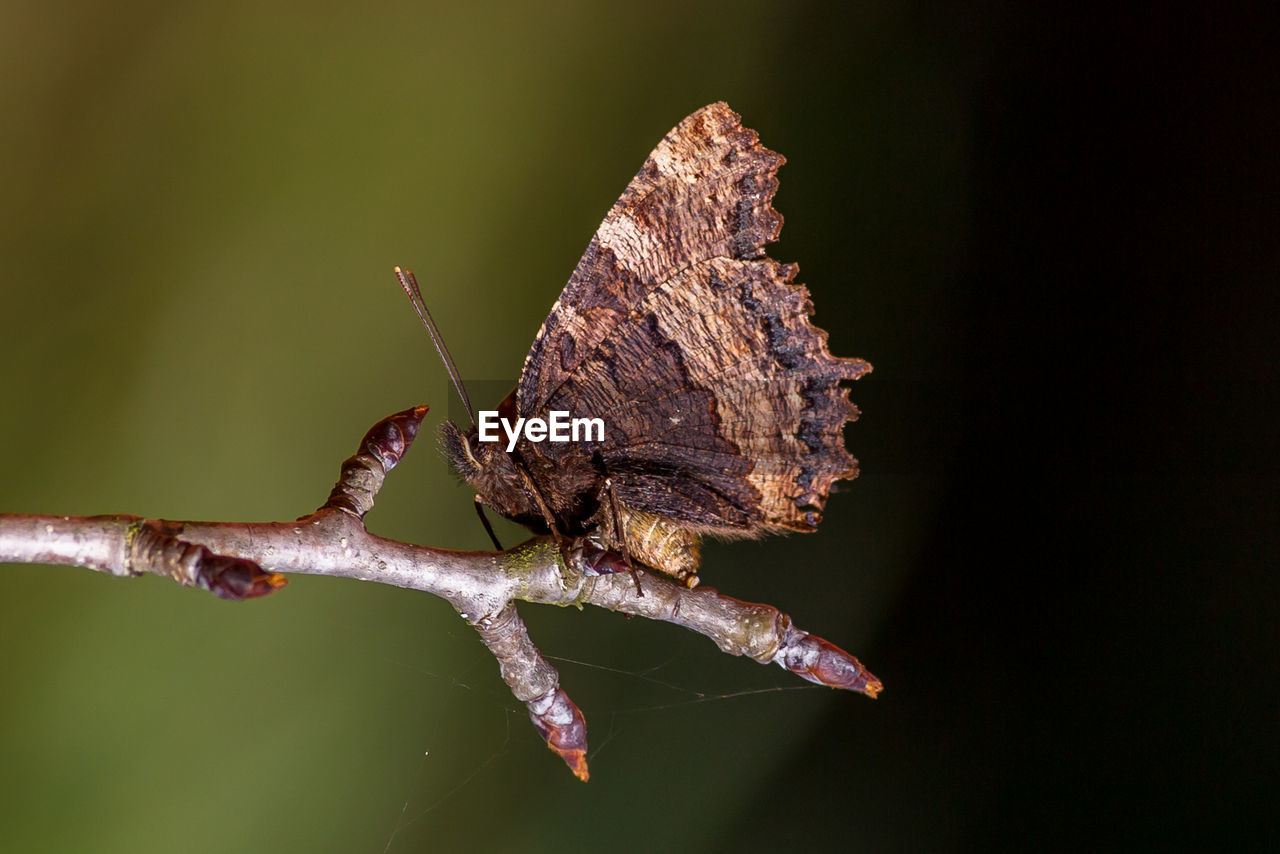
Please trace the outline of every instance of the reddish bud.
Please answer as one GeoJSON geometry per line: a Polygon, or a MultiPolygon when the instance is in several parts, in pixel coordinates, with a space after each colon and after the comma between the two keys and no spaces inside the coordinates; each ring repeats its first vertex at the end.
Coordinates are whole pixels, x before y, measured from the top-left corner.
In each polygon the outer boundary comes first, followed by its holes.
{"type": "Polygon", "coordinates": [[[231,601],[241,601],[265,596],[286,585],[287,580],[283,574],[266,572],[253,561],[212,555],[207,555],[197,573],[197,583],[219,597],[231,601]]]}
{"type": "Polygon", "coordinates": [[[577,778],[585,782],[590,778],[586,760],[587,739],[585,719],[581,712],[564,691],[558,686],[548,698],[531,701],[529,705],[531,720],[550,748],[563,759],[577,778]]]}
{"type": "Polygon", "coordinates": [[[774,660],[784,667],[811,682],[839,689],[856,691],[874,699],[883,688],[881,681],[864,668],[857,658],[824,639],[788,626],[785,631],[783,641],[774,660]]]}

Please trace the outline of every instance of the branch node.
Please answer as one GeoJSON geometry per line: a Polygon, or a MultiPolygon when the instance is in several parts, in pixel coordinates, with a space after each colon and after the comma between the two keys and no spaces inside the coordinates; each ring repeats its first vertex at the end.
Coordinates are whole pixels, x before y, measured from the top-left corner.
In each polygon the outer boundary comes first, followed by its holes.
{"type": "Polygon", "coordinates": [[[219,555],[204,546],[183,540],[164,523],[153,520],[139,520],[129,525],[126,534],[126,567],[130,575],[149,573],[168,576],[182,585],[198,587],[229,601],[240,601],[261,597],[285,586],[287,579],[282,574],[265,572],[257,563],[246,559],[219,555]]]}

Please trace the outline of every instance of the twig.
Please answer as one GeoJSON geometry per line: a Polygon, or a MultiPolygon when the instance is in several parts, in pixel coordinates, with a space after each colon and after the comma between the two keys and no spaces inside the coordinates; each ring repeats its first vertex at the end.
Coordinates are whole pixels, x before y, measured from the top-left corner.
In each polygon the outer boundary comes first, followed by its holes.
{"type": "Polygon", "coordinates": [[[365,435],[357,454],[344,462],[338,483],[321,509],[292,523],[176,522],[123,515],[84,517],[0,514],[0,563],[72,565],[123,577],[155,573],[233,600],[256,598],[283,587],[286,573],[347,577],[424,591],[445,598],[476,631],[500,664],[503,679],[526,706],[537,729],[580,779],[587,780],[585,719],[559,684],[559,673],[538,653],[513,603],[587,604],[683,626],[710,637],[725,653],[748,656],[762,663],[776,663],[810,681],[875,697],[883,686],[857,659],[827,641],[794,628],[789,617],[771,606],[741,602],[705,586],[692,589],[661,576],[647,573],[641,596],[620,555],[595,556],[590,569],[583,560],[567,567],[553,539],[542,536],[502,552],[468,552],[429,548],[370,535],[362,523],[388,473],[411,446],[428,408],[421,406],[384,418],[365,435]]]}

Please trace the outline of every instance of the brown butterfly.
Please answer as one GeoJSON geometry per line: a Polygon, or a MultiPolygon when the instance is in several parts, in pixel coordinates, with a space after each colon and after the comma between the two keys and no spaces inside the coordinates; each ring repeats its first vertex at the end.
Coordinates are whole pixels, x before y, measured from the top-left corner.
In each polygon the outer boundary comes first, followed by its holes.
{"type": "Polygon", "coordinates": [[[554,533],[566,555],[570,543],[625,557],[696,586],[700,537],[743,538],[779,532],[815,530],[834,480],[856,477],[857,463],[844,447],[843,425],[859,416],[840,381],[856,379],[872,370],[862,359],[832,357],[825,332],[811,325],[809,292],[793,281],[798,267],[770,260],[762,247],[778,237],[783,220],[771,205],[783,156],[764,148],[726,104],[714,103],[685,118],[660,142],[604,219],[535,339],[516,388],[498,406],[497,415],[513,425],[556,416],[603,421],[603,438],[584,430],[568,442],[537,441],[537,432],[500,433],[498,441],[485,441],[469,402],[410,273],[397,273],[441,351],[473,421],[469,430],[445,421],[440,438],[452,468],[477,490],[476,501],[539,533],[554,533]]]}

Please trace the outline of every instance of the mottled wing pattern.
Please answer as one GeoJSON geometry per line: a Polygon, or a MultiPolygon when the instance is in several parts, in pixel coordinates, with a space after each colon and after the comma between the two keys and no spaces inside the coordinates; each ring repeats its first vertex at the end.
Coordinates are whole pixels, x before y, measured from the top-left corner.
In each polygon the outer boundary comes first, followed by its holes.
{"type": "Polygon", "coordinates": [[[541,412],[553,393],[650,291],[687,267],[712,257],[759,258],[764,244],[777,238],[783,220],[769,204],[777,186],[776,171],[785,158],[758,145],[758,134],[741,126],[739,116],[723,103],[714,103],[688,116],[658,144],[601,224],[539,332],[526,359],[519,384],[520,413],[541,412]]]}
{"type": "MultiPolygon", "coordinates": [[[[765,258],[763,245],[776,238],[783,220],[770,205],[783,157],[766,149],[725,104],[717,102],[691,115],[664,138],[603,222],[534,343],[518,387],[520,415],[559,409],[606,420],[606,442],[593,445],[614,481],[617,498],[629,507],[672,518],[702,532],[732,535],[785,529],[813,530],[834,480],[856,475],[856,463],[844,447],[843,424],[858,415],[840,381],[855,379],[871,369],[863,360],[834,358],[827,350],[825,332],[809,324],[812,307],[805,288],[791,283],[797,268],[765,258]]],[[[560,450],[551,444],[542,453],[555,456],[560,450]]]]}

